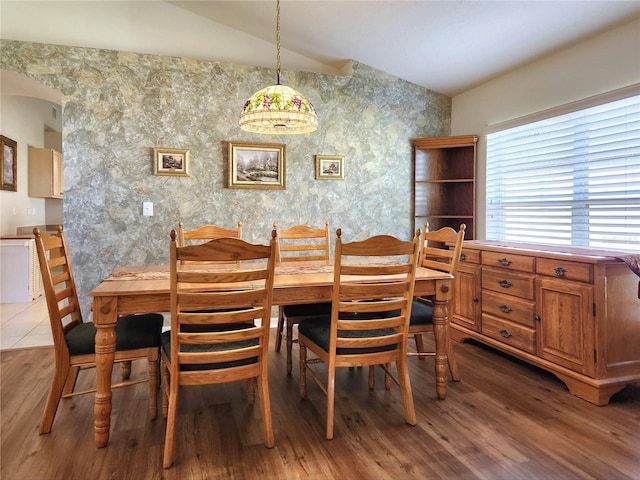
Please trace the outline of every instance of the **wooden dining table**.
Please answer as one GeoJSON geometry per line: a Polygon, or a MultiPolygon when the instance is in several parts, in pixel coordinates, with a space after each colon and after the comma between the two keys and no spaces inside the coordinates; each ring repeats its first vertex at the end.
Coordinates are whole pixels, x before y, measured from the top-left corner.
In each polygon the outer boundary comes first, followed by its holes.
{"type": "MultiPolygon", "coordinates": [[[[109,440],[112,404],[111,381],[115,348],[115,327],[119,317],[123,315],[170,311],[170,289],[169,266],[136,266],[119,268],[102,281],[90,294],[93,299],[92,310],[96,332],[95,345],[97,376],[97,387],[94,410],[94,431],[96,447],[105,447],[109,440]]],[[[333,282],[333,264],[301,264],[276,267],[274,283],[273,305],[303,304],[330,301],[333,282]]],[[[446,348],[449,333],[448,322],[448,304],[451,298],[453,276],[445,272],[419,267],[417,272],[414,292],[415,296],[431,296],[435,298],[433,314],[435,343],[436,392],[439,399],[446,399],[447,379],[447,355],[446,348]]],[[[228,266],[212,268],[234,268],[228,266]]]]}

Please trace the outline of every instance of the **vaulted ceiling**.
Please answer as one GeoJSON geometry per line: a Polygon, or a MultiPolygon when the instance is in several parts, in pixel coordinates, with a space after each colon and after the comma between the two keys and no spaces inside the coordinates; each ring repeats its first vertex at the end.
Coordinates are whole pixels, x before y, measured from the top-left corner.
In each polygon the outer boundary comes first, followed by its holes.
{"type": "MultiPolygon", "coordinates": [[[[516,68],[602,32],[640,17],[640,1],[458,1],[358,0],[344,1],[322,0],[281,0],[282,69],[348,74],[351,59],[444,94],[454,96],[516,68]]],[[[60,1],[52,2],[3,0],[0,4],[1,38],[179,56],[269,67],[275,67],[275,1],[60,1]]]]}

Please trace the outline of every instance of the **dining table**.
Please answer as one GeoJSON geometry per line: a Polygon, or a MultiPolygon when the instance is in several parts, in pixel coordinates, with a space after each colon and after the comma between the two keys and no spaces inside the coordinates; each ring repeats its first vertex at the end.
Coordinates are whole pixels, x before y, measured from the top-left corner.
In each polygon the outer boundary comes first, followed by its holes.
{"type": "MultiPolygon", "coordinates": [[[[94,439],[97,447],[105,447],[109,441],[112,404],[111,381],[115,349],[115,327],[120,316],[125,315],[170,311],[170,281],[168,265],[120,267],[107,276],[91,293],[93,321],[96,328],[95,349],[97,377],[94,410],[94,439]]],[[[274,279],[273,306],[283,305],[330,302],[334,278],[332,265],[315,262],[299,262],[295,265],[277,266],[274,279]]],[[[434,325],[436,393],[439,399],[445,399],[447,391],[447,345],[449,333],[448,318],[448,305],[451,298],[453,276],[448,273],[418,266],[414,290],[414,296],[429,296],[433,298],[433,321],[434,325]]],[[[209,265],[205,268],[240,268],[227,265],[222,266],[209,265]]]]}

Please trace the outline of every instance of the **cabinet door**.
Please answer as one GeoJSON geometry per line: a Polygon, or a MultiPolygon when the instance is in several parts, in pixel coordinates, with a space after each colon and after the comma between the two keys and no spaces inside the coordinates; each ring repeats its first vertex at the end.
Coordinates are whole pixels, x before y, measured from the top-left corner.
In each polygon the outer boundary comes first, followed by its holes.
{"type": "Polygon", "coordinates": [[[537,346],[538,356],[557,364],[587,375],[593,375],[595,366],[593,298],[593,286],[582,283],[543,277],[537,277],[536,282],[537,346]]]}
{"type": "Polygon", "coordinates": [[[55,198],[61,198],[63,195],[63,173],[62,154],[54,150],[52,153],[52,196],[55,198]]]}
{"type": "Polygon", "coordinates": [[[479,332],[481,329],[480,300],[481,278],[481,268],[477,265],[460,263],[458,270],[451,309],[451,322],[479,332]]]}

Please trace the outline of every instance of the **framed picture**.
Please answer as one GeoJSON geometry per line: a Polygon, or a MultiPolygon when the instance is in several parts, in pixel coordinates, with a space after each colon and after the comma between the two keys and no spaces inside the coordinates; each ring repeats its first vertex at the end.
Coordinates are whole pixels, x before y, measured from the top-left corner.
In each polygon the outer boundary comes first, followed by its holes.
{"type": "Polygon", "coordinates": [[[1,190],[17,191],[17,142],[4,136],[0,136],[0,154],[2,157],[1,190]]]}
{"type": "Polygon", "coordinates": [[[235,188],[286,189],[286,144],[270,144],[250,143],[228,142],[228,188],[235,188]]]}
{"type": "Polygon", "coordinates": [[[344,179],[344,156],[338,156],[316,155],[316,179],[332,179],[339,180],[344,179]]]}
{"type": "Polygon", "coordinates": [[[154,153],[155,175],[164,175],[187,176],[189,175],[189,150],[160,148],[155,148],[154,153]]]}

